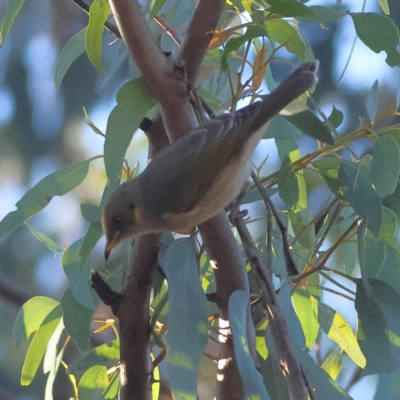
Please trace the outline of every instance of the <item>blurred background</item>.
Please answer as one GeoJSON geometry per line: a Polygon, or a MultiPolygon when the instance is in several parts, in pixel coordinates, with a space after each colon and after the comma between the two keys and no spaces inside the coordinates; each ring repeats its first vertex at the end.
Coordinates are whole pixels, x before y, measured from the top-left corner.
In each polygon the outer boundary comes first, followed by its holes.
{"type": "MultiPolygon", "coordinates": [[[[103,137],[95,133],[85,124],[82,106],[86,109],[90,119],[104,133],[108,116],[115,104],[116,91],[129,79],[139,75],[127,56],[118,71],[109,79],[93,67],[84,53],[76,60],[65,76],[60,88],[56,89],[53,79],[54,69],[60,51],[67,41],[87,24],[87,15],[70,0],[36,0],[24,4],[5,43],[0,49],[0,220],[15,208],[15,204],[26,191],[47,175],[66,165],[88,159],[103,152],[103,137]]],[[[40,371],[30,387],[21,387],[19,382],[26,345],[17,351],[12,339],[13,323],[21,305],[32,296],[43,295],[59,300],[68,284],[61,265],[61,254],[52,253],[36,239],[26,226],[22,225],[0,240],[0,280],[15,296],[11,296],[0,289],[0,400],[30,400],[43,399],[45,378],[40,371]]],[[[366,97],[375,80],[379,80],[379,112],[387,108],[395,99],[398,82],[398,70],[388,67],[385,62],[386,55],[374,53],[358,40],[352,50],[355,35],[353,23],[349,17],[322,27],[316,24],[300,24],[320,65],[320,80],[313,97],[325,114],[330,115],[333,105],[344,113],[345,119],[339,130],[342,134],[358,127],[360,117],[368,120],[365,104],[366,97]],[[351,54],[350,62],[342,80],[337,83],[351,54]]],[[[80,203],[92,203],[98,205],[106,180],[102,158],[91,163],[89,176],[75,191],[62,197],[53,198],[50,205],[28,221],[34,228],[45,233],[62,247],[70,245],[85,234],[88,224],[81,216],[80,203]]],[[[147,141],[143,133],[137,132],[126,156],[131,166],[139,162],[141,170],[147,164],[147,141]]],[[[257,151],[255,158],[256,165],[264,159],[267,151],[269,156],[266,167],[271,173],[280,167],[273,140],[265,140],[257,151]]],[[[350,391],[354,399],[373,399],[376,377],[368,377],[360,380],[350,391]]],[[[119,42],[107,31],[104,36],[103,64],[107,71],[119,51],[119,42]]],[[[316,212],[329,195],[318,182],[310,190],[311,211],[316,212]]],[[[361,11],[362,2],[338,1],[311,1],[306,4],[322,4],[343,10],[361,11]]],[[[175,16],[176,20],[187,21],[192,13],[194,1],[175,1],[179,9],[175,16]]],[[[56,382],[55,399],[67,399],[70,395],[65,376],[60,376],[56,382]]],[[[272,65],[274,76],[278,81],[289,73],[290,69],[276,60],[272,65]]],[[[92,256],[92,267],[96,268],[104,263],[102,250],[105,242],[100,242],[92,256]]],[[[400,26],[400,3],[394,0],[389,2],[392,19],[400,26]]],[[[303,155],[316,145],[313,139],[302,138],[300,143],[303,155]]],[[[354,325],[355,314],[349,313],[345,304],[335,306],[354,325]]],[[[355,150],[358,155],[367,152],[371,143],[357,142],[355,150]]],[[[164,35],[161,43],[165,51],[174,50],[174,43],[164,35]]],[[[380,12],[377,0],[366,1],[366,10],[380,12]]],[[[0,21],[7,10],[4,0],[0,5],[0,21]]],[[[160,29],[154,26],[156,34],[161,35],[160,29]]],[[[329,295],[324,295],[325,301],[329,303],[329,295]]],[[[178,36],[185,32],[181,29],[178,36]]]]}

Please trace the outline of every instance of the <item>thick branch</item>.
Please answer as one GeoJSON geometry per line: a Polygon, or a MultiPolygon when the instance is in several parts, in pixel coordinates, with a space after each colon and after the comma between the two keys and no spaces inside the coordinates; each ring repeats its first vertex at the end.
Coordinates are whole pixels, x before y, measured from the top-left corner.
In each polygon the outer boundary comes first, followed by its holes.
{"type": "Polygon", "coordinates": [[[186,68],[187,80],[190,87],[194,88],[201,64],[206,53],[210,42],[213,36],[213,33],[216,28],[225,4],[225,0],[200,0],[194,12],[185,37],[182,43],[178,59],[184,61],[186,68]]]}
{"type": "Polygon", "coordinates": [[[136,239],[135,254],[131,267],[131,275],[124,289],[118,312],[120,320],[121,348],[121,375],[122,399],[151,399],[149,387],[151,375],[150,344],[149,309],[149,298],[152,282],[151,278],[156,268],[160,234],[144,235],[136,239]]]}

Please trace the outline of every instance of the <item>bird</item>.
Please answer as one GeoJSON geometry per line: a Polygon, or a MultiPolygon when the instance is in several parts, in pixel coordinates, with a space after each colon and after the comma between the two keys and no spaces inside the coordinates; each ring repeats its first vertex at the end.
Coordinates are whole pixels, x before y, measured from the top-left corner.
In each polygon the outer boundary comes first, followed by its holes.
{"type": "Polygon", "coordinates": [[[123,183],[111,193],[102,211],[102,226],[106,237],[105,258],[107,260],[112,249],[120,242],[134,235],[169,231],[183,233],[191,232],[194,227],[216,215],[237,197],[251,172],[250,158],[255,148],[265,133],[270,119],[290,103],[317,83],[318,61],[311,61],[301,65],[274,90],[257,101],[234,112],[221,114],[209,120],[159,151],[140,175],[123,183]]]}

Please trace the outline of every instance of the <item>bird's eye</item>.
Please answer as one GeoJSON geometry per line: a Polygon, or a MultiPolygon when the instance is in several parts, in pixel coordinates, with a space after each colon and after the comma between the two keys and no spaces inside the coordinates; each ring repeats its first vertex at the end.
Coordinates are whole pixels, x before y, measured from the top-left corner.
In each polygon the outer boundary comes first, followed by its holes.
{"type": "Polygon", "coordinates": [[[122,227],[123,223],[122,218],[120,217],[115,217],[113,220],[113,224],[116,229],[120,229],[122,227]]]}

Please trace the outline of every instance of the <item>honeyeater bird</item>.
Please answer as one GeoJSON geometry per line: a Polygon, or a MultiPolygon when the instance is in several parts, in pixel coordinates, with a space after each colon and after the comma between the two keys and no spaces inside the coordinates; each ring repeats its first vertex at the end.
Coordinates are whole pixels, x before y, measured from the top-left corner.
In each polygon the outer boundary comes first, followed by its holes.
{"type": "Polygon", "coordinates": [[[139,176],[120,185],[110,196],[105,205],[102,216],[102,224],[106,239],[105,258],[107,259],[111,251],[120,241],[136,234],[167,231],[182,232],[189,232],[197,225],[211,218],[237,197],[251,171],[250,156],[265,133],[269,120],[291,102],[314,85],[317,81],[318,61],[304,63],[298,68],[271,93],[261,97],[261,101],[255,102],[231,114],[227,113],[216,116],[159,151],[146,168],[139,176]]]}

